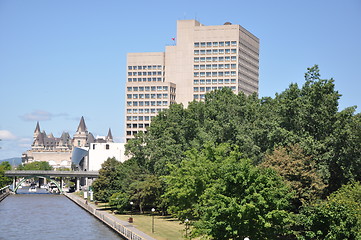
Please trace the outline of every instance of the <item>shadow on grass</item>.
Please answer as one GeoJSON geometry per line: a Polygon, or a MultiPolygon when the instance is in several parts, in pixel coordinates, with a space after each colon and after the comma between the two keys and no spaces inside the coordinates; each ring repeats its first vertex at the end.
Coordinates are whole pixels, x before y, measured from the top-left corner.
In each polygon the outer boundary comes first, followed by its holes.
{"type": "Polygon", "coordinates": [[[166,216],[159,216],[159,220],[160,219],[167,221],[174,222],[179,222],[179,220],[175,218],[170,215],[166,216]]]}

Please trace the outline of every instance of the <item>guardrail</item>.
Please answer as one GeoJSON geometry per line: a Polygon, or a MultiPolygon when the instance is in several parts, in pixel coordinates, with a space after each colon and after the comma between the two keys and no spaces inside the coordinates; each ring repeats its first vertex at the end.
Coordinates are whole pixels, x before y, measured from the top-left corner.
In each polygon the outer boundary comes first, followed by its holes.
{"type": "Polygon", "coordinates": [[[6,186],[0,189],[0,202],[7,197],[10,193],[9,191],[10,185],[6,186]]]}
{"type": "Polygon", "coordinates": [[[32,176],[44,176],[63,177],[98,177],[100,172],[96,171],[48,171],[28,170],[13,170],[11,171],[5,171],[5,176],[9,176],[7,177],[14,176],[25,176],[23,177],[32,176]]]}

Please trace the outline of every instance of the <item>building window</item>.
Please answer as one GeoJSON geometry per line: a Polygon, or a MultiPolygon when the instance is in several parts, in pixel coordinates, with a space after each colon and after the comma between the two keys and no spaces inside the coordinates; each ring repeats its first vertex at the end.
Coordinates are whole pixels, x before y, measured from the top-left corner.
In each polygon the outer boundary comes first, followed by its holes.
{"type": "Polygon", "coordinates": [[[93,151],[96,147],[94,146],[97,144],[93,144],[93,151]]]}
{"type": "Polygon", "coordinates": [[[109,144],[106,144],[106,150],[109,150],[109,144]]]}
{"type": "Polygon", "coordinates": [[[199,47],[200,46],[199,42],[195,42],[197,43],[194,43],[194,47],[199,47]]]}

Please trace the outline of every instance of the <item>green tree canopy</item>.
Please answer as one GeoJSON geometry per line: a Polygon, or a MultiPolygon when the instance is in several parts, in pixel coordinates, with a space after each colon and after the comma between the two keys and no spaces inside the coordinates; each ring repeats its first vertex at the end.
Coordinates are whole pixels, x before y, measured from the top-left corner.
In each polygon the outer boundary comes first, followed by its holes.
{"type": "Polygon", "coordinates": [[[247,236],[256,239],[274,239],[278,236],[286,234],[288,230],[286,226],[289,221],[288,212],[292,195],[280,176],[270,169],[264,169],[253,166],[250,160],[244,159],[239,151],[238,147],[227,144],[221,144],[215,147],[208,144],[201,153],[194,150],[188,153],[188,157],[182,161],[180,167],[174,168],[170,175],[166,178],[167,188],[165,195],[169,200],[170,211],[182,219],[188,218],[196,221],[195,225],[199,233],[208,235],[216,239],[242,239],[247,236]]]}
{"type": "Polygon", "coordinates": [[[359,182],[342,186],[339,190],[330,195],[327,200],[315,204],[304,208],[301,219],[300,224],[303,228],[299,233],[299,239],[321,239],[326,240],[337,239],[352,240],[361,239],[361,184],[359,182]]]}
{"type": "Polygon", "coordinates": [[[48,163],[50,162],[42,161],[36,161],[24,165],[20,165],[18,168],[18,170],[42,170],[46,171],[49,170],[53,170],[53,167],[48,163]]]}
{"type": "Polygon", "coordinates": [[[11,170],[11,166],[9,162],[5,161],[3,162],[1,162],[0,167],[0,188],[1,188],[8,185],[12,182],[12,179],[8,177],[5,177],[5,171],[10,170],[11,170]]]}

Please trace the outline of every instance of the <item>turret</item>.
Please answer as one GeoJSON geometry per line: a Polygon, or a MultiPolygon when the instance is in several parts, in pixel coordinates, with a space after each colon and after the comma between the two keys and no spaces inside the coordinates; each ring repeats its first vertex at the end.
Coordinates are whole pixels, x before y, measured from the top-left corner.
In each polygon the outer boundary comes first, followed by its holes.
{"type": "Polygon", "coordinates": [[[112,135],[111,130],[109,127],[108,134],[105,140],[107,141],[105,142],[113,142],[113,138],[112,135]]]}
{"type": "Polygon", "coordinates": [[[84,117],[82,116],[78,127],[76,133],[74,134],[73,141],[73,146],[78,147],[83,147],[87,145],[87,139],[89,134],[87,130],[86,123],[85,125],[84,117]]]}
{"type": "Polygon", "coordinates": [[[41,132],[40,130],[40,126],[38,120],[36,126],[36,127],[34,131],[34,136],[33,134],[34,142],[35,140],[41,132]]]}

